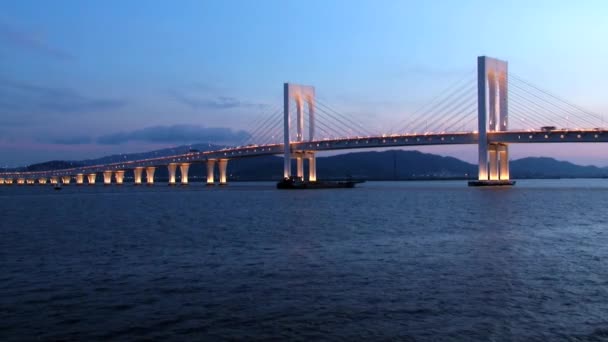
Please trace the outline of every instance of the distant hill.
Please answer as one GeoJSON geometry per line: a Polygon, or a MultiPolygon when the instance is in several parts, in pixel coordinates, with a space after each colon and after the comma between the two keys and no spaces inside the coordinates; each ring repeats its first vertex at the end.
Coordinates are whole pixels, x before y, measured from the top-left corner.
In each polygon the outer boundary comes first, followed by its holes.
{"type": "Polygon", "coordinates": [[[83,162],[69,161],[50,161],[47,162],[36,164],[31,165],[25,168],[28,171],[41,171],[57,169],[64,169],[78,167],[85,165],[83,162]]]}
{"type": "Polygon", "coordinates": [[[187,145],[157,150],[148,152],[113,155],[95,159],[85,160],[81,162],[84,165],[91,165],[106,164],[120,162],[143,159],[168,156],[187,153],[191,151],[201,151],[218,150],[225,147],[225,146],[210,144],[194,144],[192,145],[187,145]]]}
{"type": "MultiPolygon", "coordinates": [[[[342,179],[348,177],[371,180],[459,179],[475,178],[477,174],[477,165],[465,162],[452,157],[446,157],[415,151],[392,150],[379,152],[357,152],[317,158],[317,172],[320,179],[342,179]]],[[[542,157],[529,157],[510,162],[511,178],[517,179],[526,178],[587,178],[608,177],[608,168],[601,168],[593,166],[581,166],[568,162],[542,157]]],[[[23,169],[34,171],[68,168],[180,154],[190,151],[203,151],[220,149],[224,146],[208,144],[197,144],[147,152],[109,156],[101,158],[79,161],[52,161],[31,165],[23,169]]],[[[228,163],[229,180],[277,180],[282,177],[283,161],[282,156],[266,156],[262,157],[235,159],[228,163]]],[[[202,164],[191,164],[189,178],[193,181],[203,180],[206,174],[206,167],[202,164]]],[[[158,168],[154,176],[161,181],[167,178],[167,168],[158,168]]],[[[291,164],[295,172],[295,159],[291,164]]],[[[126,178],[131,178],[133,174],[127,173],[126,178]]],[[[305,170],[309,169],[306,161],[305,170]]]]}
{"type": "Polygon", "coordinates": [[[140,153],[121,154],[102,157],[94,159],[90,159],[79,161],[52,161],[34,164],[28,166],[15,169],[13,170],[24,171],[38,171],[60,169],[94,165],[107,164],[121,162],[144,159],[167,156],[186,153],[190,151],[200,151],[217,150],[222,148],[225,146],[209,144],[193,144],[158,150],[140,153]]]}
{"type": "Polygon", "coordinates": [[[608,176],[608,169],[594,166],[581,166],[569,162],[556,160],[552,158],[542,157],[529,157],[511,161],[510,167],[512,178],[591,178],[604,177],[608,176]]]}

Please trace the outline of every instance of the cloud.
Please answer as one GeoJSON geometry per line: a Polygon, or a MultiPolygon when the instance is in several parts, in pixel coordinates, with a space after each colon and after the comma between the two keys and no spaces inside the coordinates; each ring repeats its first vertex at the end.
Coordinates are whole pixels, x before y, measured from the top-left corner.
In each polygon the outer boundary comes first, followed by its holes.
{"type": "Polygon", "coordinates": [[[37,52],[61,60],[70,60],[75,59],[73,55],[59,48],[55,47],[38,35],[13,28],[3,23],[0,23],[0,44],[4,43],[24,50],[37,52]]]}
{"type": "Polygon", "coordinates": [[[85,96],[71,89],[56,87],[48,87],[3,79],[0,80],[0,112],[31,111],[53,112],[66,113],[78,113],[92,111],[99,111],[115,109],[125,106],[128,103],[122,99],[98,98],[93,98],[85,96]]]}
{"type": "Polygon", "coordinates": [[[133,141],[156,143],[178,143],[207,142],[221,144],[227,144],[234,143],[246,140],[251,135],[247,132],[243,131],[235,131],[229,128],[224,128],[220,127],[212,128],[203,127],[195,125],[175,125],[171,126],[158,126],[145,128],[128,132],[122,132],[105,135],[98,138],[96,142],[100,144],[109,145],[121,144],[126,142],[133,141]]]}
{"type": "Polygon", "coordinates": [[[93,142],[92,138],[88,136],[84,136],[79,136],[64,137],[44,138],[39,138],[37,142],[45,143],[49,143],[59,145],[76,145],[89,144],[93,142]]]}
{"type": "Polygon", "coordinates": [[[266,104],[248,102],[246,101],[242,101],[234,97],[224,96],[204,97],[174,90],[170,92],[171,96],[179,102],[188,106],[194,109],[217,109],[222,110],[222,109],[245,108],[255,108],[262,109],[268,107],[266,104]]]}

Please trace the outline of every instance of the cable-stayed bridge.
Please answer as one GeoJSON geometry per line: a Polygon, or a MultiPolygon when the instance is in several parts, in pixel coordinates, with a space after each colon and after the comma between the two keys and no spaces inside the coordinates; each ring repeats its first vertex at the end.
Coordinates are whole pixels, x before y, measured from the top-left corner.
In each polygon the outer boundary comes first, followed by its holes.
{"type": "Polygon", "coordinates": [[[517,75],[509,72],[507,62],[483,56],[478,58],[476,71],[453,84],[424,106],[410,114],[380,135],[316,98],[315,87],[286,83],[283,90],[284,100],[282,106],[253,124],[250,136],[239,146],[212,151],[198,152],[125,162],[48,171],[0,173],[0,184],[69,183],[73,181],[78,184],[95,184],[98,175],[102,175],[104,184],[123,184],[125,172],[133,172],[134,184],[141,184],[145,174],[145,183],[153,184],[156,167],[168,167],[169,184],[176,184],[178,169],[180,182],[187,185],[189,166],[193,163],[207,163],[207,184],[215,184],[215,164],[219,170],[219,184],[226,184],[228,162],[232,159],[270,155],[284,155],[283,178],[292,176],[292,159],[296,160],[295,176],[307,176],[309,181],[317,181],[315,152],[337,150],[405,146],[478,144],[478,180],[489,184],[509,182],[509,145],[519,143],[571,143],[608,142],[608,132],[602,115],[590,112],[536,86],[517,75]],[[303,169],[308,161],[308,173],[303,169]]]}

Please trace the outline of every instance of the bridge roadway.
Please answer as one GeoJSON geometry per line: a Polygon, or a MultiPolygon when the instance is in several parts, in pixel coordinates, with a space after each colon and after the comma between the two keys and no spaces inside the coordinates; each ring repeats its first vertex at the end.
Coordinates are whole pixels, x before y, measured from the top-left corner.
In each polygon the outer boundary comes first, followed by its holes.
{"type": "MultiPolygon", "coordinates": [[[[33,179],[54,177],[71,176],[78,174],[85,174],[100,173],[106,171],[127,170],[139,167],[164,166],[173,163],[188,163],[205,162],[209,160],[232,159],[270,155],[276,155],[283,154],[283,144],[269,144],[265,145],[251,145],[204,152],[193,152],[184,154],[125,162],[48,171],[0,173],[0,177],[33,179]]],[[[354,137],[303,142],[294,142],[290,144],[292,151],[328,151],[350,149],[411,146],[447,145],[478,144],[478,132],[455,132],[447,133],[403,134],[362,137],[354,137]]],[[[602,128],[593,129],[557,129],[548,131],[542,130],[528,130],[497,132],[487,132],[488,143],[557,143],[608,142],[608,129],[602,128]]]]}

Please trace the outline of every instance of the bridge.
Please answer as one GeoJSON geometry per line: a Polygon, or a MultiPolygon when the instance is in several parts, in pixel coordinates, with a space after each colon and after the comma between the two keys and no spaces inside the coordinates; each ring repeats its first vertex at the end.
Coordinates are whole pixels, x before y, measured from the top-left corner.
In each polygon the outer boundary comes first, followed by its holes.
{"type": "Polygon", "coordinates": [[[235,159],[271,155],[284,155],[283,178],[292,176],[292,159],[296,160],[295,176],[307,176],[309,181],[317,181],[316,152],[352,149],[410,146],[474,144],[478,145],[478,181],[488,184],[502,184],[510,180],[509,165],[509,145],[523,143],[577,143],[608,142],[608,132],[602,116],[585,110],[543,90],[508,71],[508,62],[481,55],[477,60],[477,68],[474,76],[460,80],[448,88],[432,101],[406,118],[390,132],[382,134],[371,133],[362,125],[318,100],[315,95],[315,87],[284,83],[282,116],[279,109],[255,125],[250,137],[242,146],[116,163],[45,171],[0,173],[0,184],[35,184],[58,183],[95,184],[98,175],[102,175],[104,184],[123,184],[125,172],[132,172],[134,184],[141,184],[145,173],[145,183],[153,185],[155,170],[159,167],[167,167],[170,185],[176,184],[178,169],[181,184],[188,184],[189,166],[194,163],[205,163],[207,167],[206,184],[215,184],[215,165],[219,171],[219,185],[226,184],[228,162],[235,159]],[[308,173],[304,172],[304,161],[308,161],[308,173]]]}

